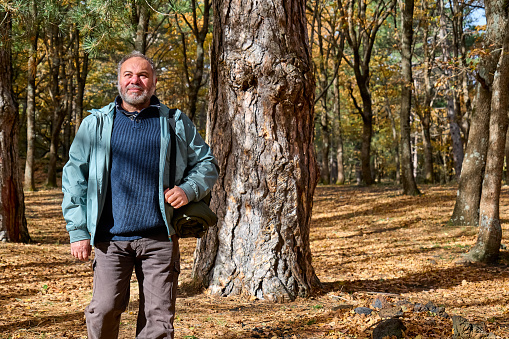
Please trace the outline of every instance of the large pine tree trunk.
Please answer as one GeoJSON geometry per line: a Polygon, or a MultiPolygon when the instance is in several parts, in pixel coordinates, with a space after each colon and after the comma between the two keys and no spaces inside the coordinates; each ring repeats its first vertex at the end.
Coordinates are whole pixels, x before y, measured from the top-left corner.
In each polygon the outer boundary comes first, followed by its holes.
{"type": "Polygon", "coordinates": [[[18,156],[18,114],[12,91],[11,36],[11,19],[10,14],[0,11],[0,52],[0,241],[27,242],[30,240],[25,215],[24,197],[18,156]]]}
{"type": "MultiPolygon", "coordinates": [[[[504,1],[502,6],[501,1],[494,1],[503,11],[503,19],[494,24],[505,27],[505,35],[499,61],[497,65],[497,70],[494,76],[491,106],[491,113],[489,127],[489,146],[487,156],[479,213],[479,232],[476,244],[467,256],[475,261],[494,262],[499,256],[502,234],[499,212],[499,206],[505,147],[505,139],[508,125],[509,95],[509,36],[508,32],[509,26],[507,7],[504,1]]],[[[487,0],[487,6],[492,4],[487,0]]]]}
{"type": "Polygon", "coordinates": [[[412,26],[413,22],[414,0],[405,0],[402,12],[402,25],[403,29],[402,36],[402,73],[404,81],[401,91],[401,104],[400,117],[401,139],[401,165],[402,173],[403,194],[408,195],[416,195],[420,194],[415,181],[414,174],[414,167],[412,161],[411,143],[410,139],[411,135],[410,115],[411,111],[412,85],[412,67],[411,69],[413,29],[412,26]]]}
{"type": "Polygon", "coordinates": [[[320,285],[312,266],[309,237],[312,200],[317,178],[317,171],[313,148],[313,129],[314,79],[311,67],[303,0],[251,1],[234,2],[230,1],[214,1],[214,41],[211,53],[211,79],[208,138],[220,165],[220,176],[215,188],[211,205],[218,215],[220,222],[198,241],[193,271],[194,278],[208,287],[212,294],[220,295],[245,294],[276,301],[292,300],[299,296],[308,296],[320,285]]]}

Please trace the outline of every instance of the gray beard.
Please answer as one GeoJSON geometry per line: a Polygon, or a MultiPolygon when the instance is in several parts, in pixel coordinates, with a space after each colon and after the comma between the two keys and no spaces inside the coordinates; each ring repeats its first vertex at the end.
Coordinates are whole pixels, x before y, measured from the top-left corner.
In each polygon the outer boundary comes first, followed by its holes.
{"type": "Polygon", "coordinates": [[[131,95],[127,94],[127,87],[125,92],[122,92],[120,86],[118,86],[118,90],[119,94],[123,101],[129,104],[130,105],[136,106],[145,103],[150,100],[150,99],[155,92],[155,88],[149,92],[150,91],[144,91],[143,93],[136,95],[131,95]]]}

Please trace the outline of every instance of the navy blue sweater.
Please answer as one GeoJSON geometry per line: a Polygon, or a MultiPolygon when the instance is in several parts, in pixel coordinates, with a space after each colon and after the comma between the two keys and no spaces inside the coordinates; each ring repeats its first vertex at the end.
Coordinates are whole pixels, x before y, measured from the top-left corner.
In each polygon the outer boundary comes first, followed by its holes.
{"type": "Polygon", "coordinates": [[[115,113],[111,142],[111,166],[108,189],[106,200],[97,229],[98,241],[121,240],[135,240],[156,233],[167,232],[159,206],[159,181],[160,129],[159,114],[157,105],[153,105],[137,114],[128,116],[118,105],[115,113]]]}

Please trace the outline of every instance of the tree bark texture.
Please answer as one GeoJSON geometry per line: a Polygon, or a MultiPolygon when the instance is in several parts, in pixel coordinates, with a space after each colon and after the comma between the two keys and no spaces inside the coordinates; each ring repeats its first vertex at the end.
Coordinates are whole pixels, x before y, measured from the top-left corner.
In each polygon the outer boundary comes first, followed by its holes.
{"type": "Polygon", "coordinates": [[[308,41],[303,0],[251,1],[230,1],[214,1],[214,40],[211,55],[211,84],[207,136],[220,165],[220,176],[213,192],[211,207],[217,212],[220,222],[198,241],[193,270],[195,280],[207,286],[212,294],[224,296],[238,294],[249,295],[276,301],[292,300],[299,296],[309,296],[319,287],[319,281],[311,264],[311,253],[309,243],[309,230],[313,195],[318,177],[313,144],[313,127],[314,83],[308,41]]]}
{"type": "Polygon", "coordinates": [[[405,0],[403,5],[402,14],[402,25],[403,29],[402,36],[402,59],[401,63],[403,79],[403,83],[401,91],[400,130],[401,128],[401,166],[402,174],[403,194],[408,195],[416,195],[420,194],[415,181],[414,174],[414,167],[412,162],[411,141],[411,130],[410,119],[411,109],[412,87],[412,68],[411,64],[412,54],[413,24],[414,0],[405,0]]]}
{"type": "Polygon", "coordinates": [[[18,150],[18,113],[12,90],[11,37],[11,14],[0,11],[0,52],[0,241],[23,242],[27,242],[30,240],[25,215],[24,194],[23,193],[21,172],[19,167],[18,150]]]}
{"type": "Polygon", "coordinates": [[[476,108],[472,115],[468,140],[460,177],[455,207],[450,221],[451,225],[462,225],[479,226],[479,209],[484,175],[486,164],[486,157],[488,150],[490,130],[490,117],[492,110],[492,88],[500,54],[500,43],[504,38],[504,25],[497,25],[498,22],[503,22],[503,18],[498,11],[494,11],[492,7],[486,7],[486,15],[488,23],[486,35],[486,45],[489,53],[484,54],[478,67],[477,76],[478,80],[477,89],[476,108]]]}
{"type": "MultiPolygon", "coordinates": [[[[502,235],[502,231],[499,214],[499,209],[502,173],[505,153],[505,142],[508,125],[509,95],[509,34],[507,34],[509,23],[506,3],[502,3],[503,19],[496,24],[505,27],[502,49],[494,78],[491,105],[491,113],[489,127],[489,143],[479,211],[479,229],[478,238],[475,246],[469,253],[469,257],[475,261],[490,262],[496,261],[499,255],[502,235]]],[[[487,5],[493,4],[487,1],[487,5]]],[[[492,1],[498,5],[498,1],[492,1]]]]}
{"type": "MultiPolygon", "coordinates": [[[[35,112],[36,108],[35,104],[36,88],[37,57],[38,35],[39,31],[37,25],[34,24],[35,27],[30,27],[28,31],[30,42],[29,57],[28,61],[27,92],[27,148],[25,168],[24,188],[29,191],[35,191],[34,170],[35,133],[35,112]]],[[[37,18],[37,12],[36,1],[32,1],[31,6],[31,14],[32,18],[37,18]]]]}
{"type": "Polygon", "coordinates": [[[133,25],[135,30],[134,45],[134,49],[146,55],[147,49],[147,40],[148,30],[150,18],[150,10],[145,3],[141,2],[132,8],[135,12],[133,16],[133,25]]]}

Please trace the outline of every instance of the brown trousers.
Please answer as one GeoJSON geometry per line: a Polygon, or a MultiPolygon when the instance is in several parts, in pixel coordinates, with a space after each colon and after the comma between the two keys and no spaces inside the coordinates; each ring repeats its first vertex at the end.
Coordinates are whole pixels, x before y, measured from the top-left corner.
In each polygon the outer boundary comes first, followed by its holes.
{"type": "Polygon", "coordinates": [[[139,309],[137,321],[136,338],[141,339],[159,339],[174,338],[174,330],[173,326],[178,278],[180,271],[180,257],[177,237],[168,238],[166,234],[154,237],[144,238],[132,241],[116,241],[97,243],[95,247],[93,297],[85,312],[89,339],[113,339],[118,338],[121,314],[126,310],[130,296],[130,280],[134,267],[139,286],[139,309]]]}

